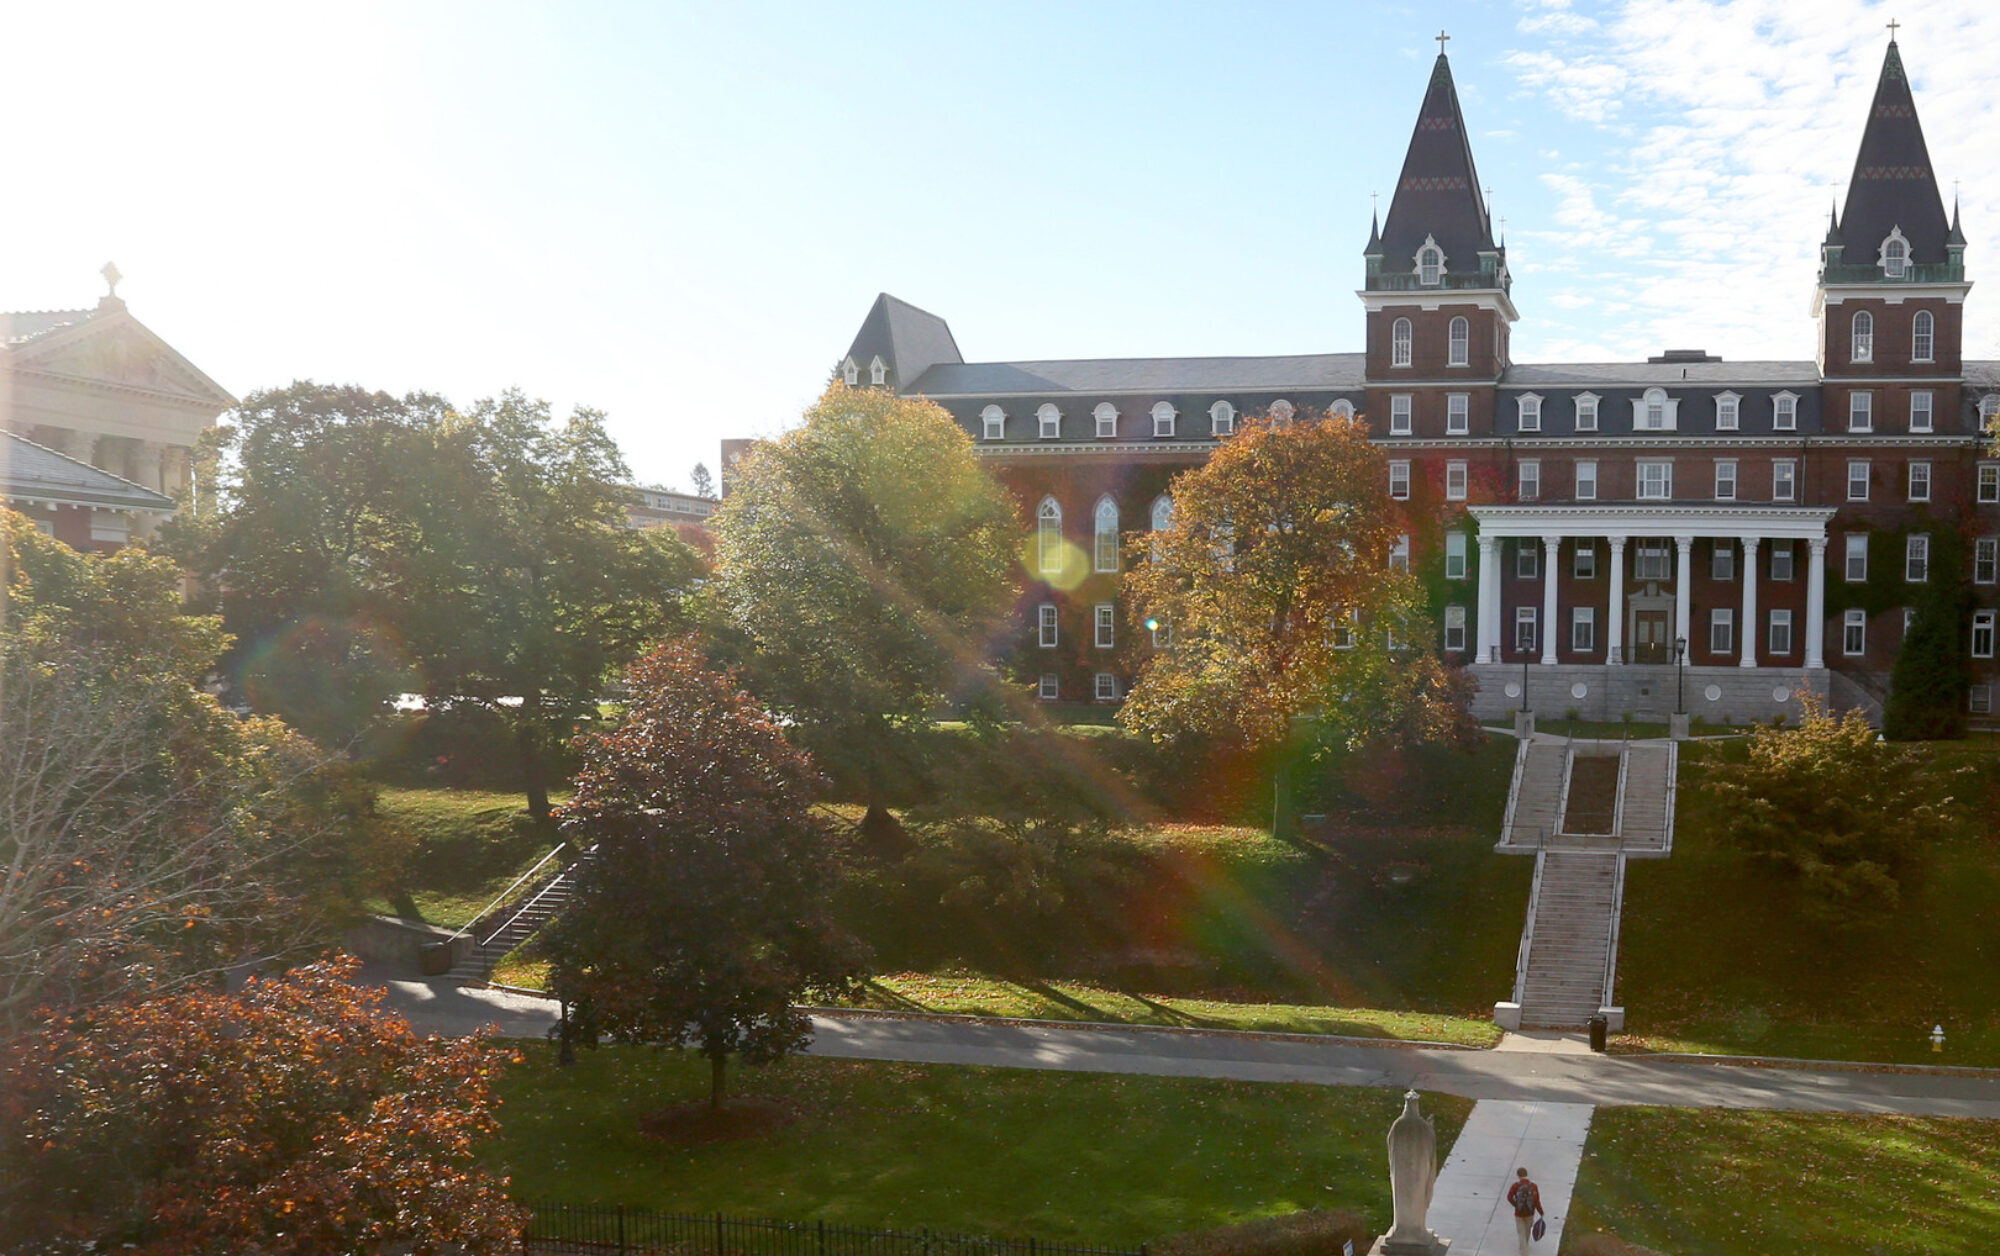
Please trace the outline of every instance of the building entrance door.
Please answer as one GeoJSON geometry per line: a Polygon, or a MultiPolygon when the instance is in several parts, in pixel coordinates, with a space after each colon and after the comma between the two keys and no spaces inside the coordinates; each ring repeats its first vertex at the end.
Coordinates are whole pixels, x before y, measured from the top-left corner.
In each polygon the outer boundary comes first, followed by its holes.
{"type": "Polygon", "coordinates": [[[1635,609],[1634,614],[1633,663],[1670,663],[1669,612],[1664,610],[1635,609]]]}

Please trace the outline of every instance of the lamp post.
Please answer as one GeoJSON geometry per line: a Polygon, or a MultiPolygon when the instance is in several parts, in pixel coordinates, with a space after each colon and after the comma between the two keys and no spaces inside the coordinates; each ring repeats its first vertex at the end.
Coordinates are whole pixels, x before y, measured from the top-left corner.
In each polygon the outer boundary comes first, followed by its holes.
{"type": "Polygon", "coordinates": [[[1677,703],[1676,714],[1685,715],[1684,690],[1685,663],[1688,640],[1684,637],[1676,637],[1674,644],[1675,659],[1677,670],[1677,703]]]}

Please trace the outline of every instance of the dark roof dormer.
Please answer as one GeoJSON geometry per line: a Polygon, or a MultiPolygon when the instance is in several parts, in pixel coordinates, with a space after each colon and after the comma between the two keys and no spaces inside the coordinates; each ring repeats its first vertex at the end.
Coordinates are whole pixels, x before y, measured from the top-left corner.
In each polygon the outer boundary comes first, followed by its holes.
{"type": "Polygon", "coordinates": [[[912,383],[933,365],[963,363],[963,358],[944,319],[883,292],[877,299],[852,342],[842,366],[855,383],[899,389],[912,383]]]}
{"type": "Polygon", "coordinates": [[[1822,283],[1891,282],[1955,282],[1963,280],[1962,264],[1953,250],[1952,235],[1898,45],[1891,39],[1859,148],[1843,209],[1823,248],[1822,283]]]}
{"type": "Polygon", "coordinates": [[[1447,57],[1439,54],[1386,218],[1365,251],[1369,291],[1435,288],[1508,288],[1503,246],[1496,243],[1470,147],[1470,143],[1447,57]]]}

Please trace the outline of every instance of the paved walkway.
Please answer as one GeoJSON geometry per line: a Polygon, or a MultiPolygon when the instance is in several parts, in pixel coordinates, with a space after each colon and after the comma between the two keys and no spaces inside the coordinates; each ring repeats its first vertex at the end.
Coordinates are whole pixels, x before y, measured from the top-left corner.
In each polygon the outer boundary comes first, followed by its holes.
{"type": "Polygon", "coordinates": [[[1451,1256],[1513,1256],[1519,1250],[1515,1222],[1505,1198],[1518,1166],[1528,1168],[1541,1193],[1548,1231],[1534,1250],[1550,1254],[1558,1250],[1594,1108],[1587,1104],[1484,1100],[1476,1104],[1439,1174],[1427,1223],[1436,1234],[1452,1239],[1451,1256]]]}

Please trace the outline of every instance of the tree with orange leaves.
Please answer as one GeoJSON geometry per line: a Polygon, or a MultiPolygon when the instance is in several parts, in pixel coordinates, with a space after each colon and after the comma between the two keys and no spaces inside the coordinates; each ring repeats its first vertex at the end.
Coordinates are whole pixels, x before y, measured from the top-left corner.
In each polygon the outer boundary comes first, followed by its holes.
{"type": "Polygon", "coordinates": [[[473,1161],[478,1142],[492,1135],[491,1083],[503,1056],[480,1039],[418,1039],[402,1019],[377,1010],[380,995],[350,985],[353,960],[252,980],[240,994],[189,992],[56,1018],[0,1047],[0,1240],[9,1251],[121,1250],[140,1256],[254,1251],[264,1256],[332,1256],[397,1248],[420,1256],[449,1250],[469,1256],[517,1251],[525,1215],[473,1161]]]}

